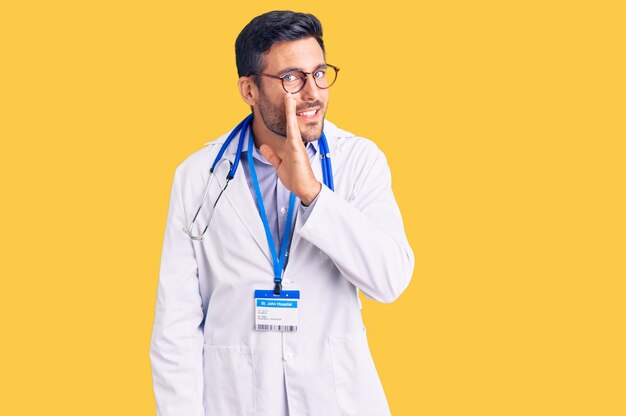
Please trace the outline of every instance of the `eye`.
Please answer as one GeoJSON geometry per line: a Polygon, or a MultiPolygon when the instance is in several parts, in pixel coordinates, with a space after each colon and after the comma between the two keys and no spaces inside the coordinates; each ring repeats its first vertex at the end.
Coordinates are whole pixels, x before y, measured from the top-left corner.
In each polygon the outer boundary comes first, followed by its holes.
{"type": "Polygon", "coordinates": [[[313,74],[314,77],[317,78],[324,78],[326,74],[326,69],[317,69],[313,74]]]}
{"type": "Polygon", "coordinates": [[[283,77],[284,81],[289,82],[293,82],[298,81],[299,77],[294,73],[290,73],[288,74],[287,74],[283,77]]]}

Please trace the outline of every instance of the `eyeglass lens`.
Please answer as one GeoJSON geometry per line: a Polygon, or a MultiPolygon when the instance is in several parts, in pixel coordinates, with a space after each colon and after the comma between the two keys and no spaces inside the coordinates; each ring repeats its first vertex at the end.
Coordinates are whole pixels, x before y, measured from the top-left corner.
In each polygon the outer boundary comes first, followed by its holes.
{"type": "MultiPolygon", "coordinates": [[[[337,77],[337,71],[332,67],[329,66],[320,68],[313,72],[311,75],[315,83],[319,88],[326,89],[333,85],[337,77]]],[[[308,76],[304,73],[299,71],[295,71],[285,74],[282,80],[284,88],[287,92],[294,93],[302,89],[308,76]]]]}

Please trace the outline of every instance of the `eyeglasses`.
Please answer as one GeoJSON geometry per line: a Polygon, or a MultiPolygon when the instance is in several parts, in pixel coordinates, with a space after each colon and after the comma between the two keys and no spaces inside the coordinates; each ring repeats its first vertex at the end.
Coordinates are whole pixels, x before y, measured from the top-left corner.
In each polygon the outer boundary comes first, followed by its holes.
{"type": "Polygon", "coordinates": [[[253,75],[258,75],[281,80],[283,88],[287,93],[295,94],[302,90],[305,85],[309,75],[311,75],[317,87],[321,89],[326,89],[333,85],[337,78],[339,68],[329,64],[326,64],[312,72],[296,71],[291,71],[280,76],[257,72],[250,73],[248,76],[253,75]]]}

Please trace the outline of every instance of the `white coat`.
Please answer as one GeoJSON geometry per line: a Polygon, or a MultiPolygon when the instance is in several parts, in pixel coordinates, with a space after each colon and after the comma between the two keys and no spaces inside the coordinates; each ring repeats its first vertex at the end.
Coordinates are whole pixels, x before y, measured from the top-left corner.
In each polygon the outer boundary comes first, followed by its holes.
{"type": "MultiPolygon", "coordinates": [[[[290,416],[390,415],[389,407],[370,353],[361,315],[357,288],[370,298],[382,302],[392,302],[405,290],[412,276],[414,257],[406,238],[400,213],[392,192],[390,171],[384,155],[373,142],[341,130],[326,120],[324,128],[332,158],[335,192],[324,186],[306,223],[298,211],[283,283],[283,290],[300,290],[298,331],[285,333],[254,331],[254,289],[273,289],[273,268],[264,229],[241,167],[219,201],[212,222],[203,241],[192,241],[183,231],[195,213],[207,182],[209,169],[227,134],[191,155],[177,168],[173,183],[162,254],[155,318],[150,351],[158,416],[282,416],[287,403],[290,416]]],[[[229,163],[223,163],[217,170],[216,180],[223,187],[229,163]]],[[[323,183],[321,164],[317,158],[312,165],[315,176],[323,183]]],[[[223,156],[234,161],[237,137],[223,156]]],[[[220,189],[212,187],[207,205],[211,205],[220,189]]],[[[207,223],[199,215],[197,233],[207,223]]]]}

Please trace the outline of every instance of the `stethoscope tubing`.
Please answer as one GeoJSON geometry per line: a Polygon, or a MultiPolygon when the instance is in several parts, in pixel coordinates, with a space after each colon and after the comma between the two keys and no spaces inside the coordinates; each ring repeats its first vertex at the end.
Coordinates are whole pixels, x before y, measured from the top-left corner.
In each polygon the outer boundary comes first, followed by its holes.
{"type": "MultiPolygon", "coordinates": [[[[214,161],[209,172],[212,174],[227,148],[239,132],[239,141],[234,161],[227,176],[227,179],[233,179],[238,167],[240,161],[245,135],[253,118],[253,114],[250,114],[239,123],[231,132],[223,144],[214,161]]],[[[334,182],[332,166],[329,149],[326,137],[323,131],[319,141],[320,155],[322,166],[323,181],[329,189],[334,190],[334,182]]]]}
{"type": "MultiPolygon", "coordinates": [[[[229,182],[233,179],[238,168],[242,153],[245,136],[253,119],[253,114],[250,114],[241,121],[230,133],[225,141],[222,145],[211,166],[209,174],[209,179],[199,207],[194,216],[189,227],[182,229],[192,240],[202,240],[204,235],[207,230],[212,219],[218,202],[227,187],[229,182]],[[197,235],[193,235],[191,231],[202,208],[207,199],[211,183],[215,174],[215,170],[219,164],[228,159],[223,159],[223,155],[230,144],[239,133],[239,140],[234,161],[230,162],[230,168],[226,178],[226,183],[220,192],[213,205],[211,213],[207,224],[201,234],[197,235]]],[[[323,183],[330,189],[334,191],[334,181],[329,148],[325,134],[323,132],[318,142],[322,167],[323,183]]],[[[250,133],[250,141],[253,137],[250,133]]]]}

